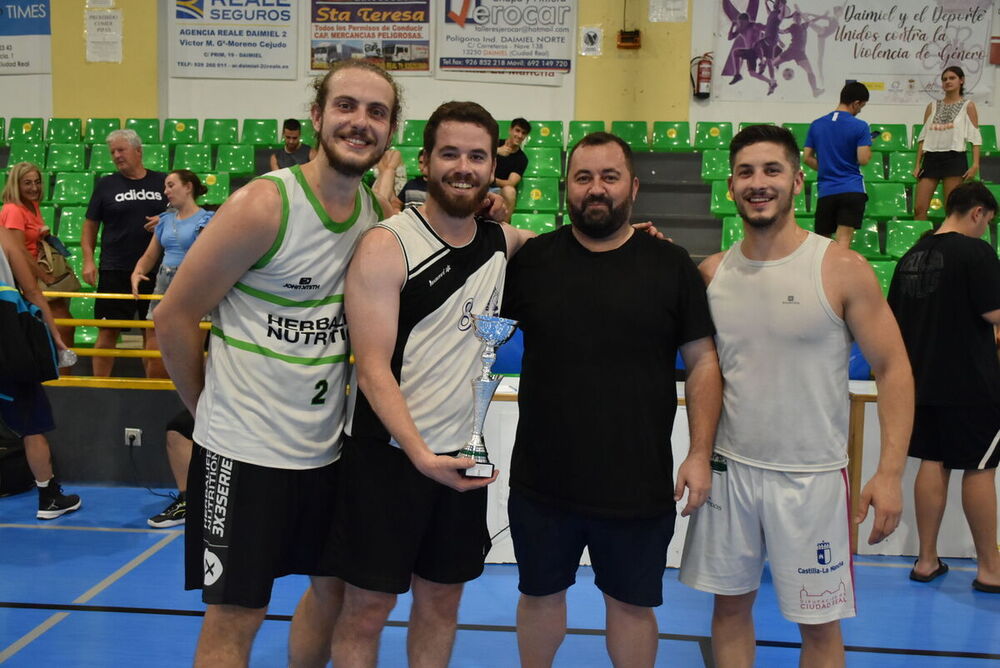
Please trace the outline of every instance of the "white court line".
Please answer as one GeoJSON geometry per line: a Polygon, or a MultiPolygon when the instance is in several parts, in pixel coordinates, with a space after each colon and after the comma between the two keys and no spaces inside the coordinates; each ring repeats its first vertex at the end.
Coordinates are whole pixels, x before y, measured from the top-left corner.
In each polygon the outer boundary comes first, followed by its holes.
{"type": "MultiPolygon", "coordinates": [[[[912,569],[913,565],[906,563],[888,563],[862,562],[854,561],[854,567],[863,566],[887,568],[899,568],[912,569]]],[[[949,570],[954,571],[976,572],[977,568],[973,567],[957,566],[953,566],[949,564],[949,570]]]]}
{"type": "MultiPolygon", "coordinates": [[[[134,569],[171,542],[183,534],[182,530],[174,530],[153,545],[105,578],[72,602],[74,604],[85,604],[134,569]]],[[[0,654],[0,664],[4,663],[18,652],[68,616],[69,612],[57,612],[6,648],[0,654]]]]}
{"type": "MultiPolygon", "coordinates": [[[[136,533],[163,534],[167,533],[165,529],[145,528],[100,527],[51,525],[0,523],[0,529],[7,528],[49,530],[65,530],[88,531],[111,532],[136,533]]],[[[175,530],[170,532],[181,532],[184,530],[175,530]]]]}

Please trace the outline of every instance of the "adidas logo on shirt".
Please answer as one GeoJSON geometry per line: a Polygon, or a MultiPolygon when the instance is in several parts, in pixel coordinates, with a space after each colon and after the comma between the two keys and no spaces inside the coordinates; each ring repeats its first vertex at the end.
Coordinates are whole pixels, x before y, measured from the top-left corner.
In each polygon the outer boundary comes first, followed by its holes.
{"type": "Polygon", "coordinates": [[[163,197],[161,192],[150,190],[138,190],[132,189],[125,192],[119,193],[115,195],[115,201],[120,202],[142,200],[155,200],[162,201],[163,197]]]}

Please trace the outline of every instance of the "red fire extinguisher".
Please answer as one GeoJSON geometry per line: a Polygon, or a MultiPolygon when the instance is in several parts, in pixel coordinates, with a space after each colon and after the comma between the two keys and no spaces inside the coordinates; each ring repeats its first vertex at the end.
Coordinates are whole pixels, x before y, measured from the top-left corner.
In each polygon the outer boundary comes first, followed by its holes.
{"type": "Polygon", "coordinates": [[[694,90],[693,95],[699,99],[707,99],[710,95],[711,87],[713,54],[708,52],[691,60],[691,75],[692,85],[694,90]]]}

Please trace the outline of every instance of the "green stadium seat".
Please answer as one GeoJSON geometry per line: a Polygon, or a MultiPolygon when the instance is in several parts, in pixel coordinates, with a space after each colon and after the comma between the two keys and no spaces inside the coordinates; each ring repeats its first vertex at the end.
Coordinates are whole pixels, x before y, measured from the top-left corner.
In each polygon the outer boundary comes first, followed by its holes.
{"type": "Polygon", "coordinates": [[[89,144],[105,144],[109,133],[115,130],[121,129],[121,123],[119,118],[87,118],[85,126],[84,143],[89,144]]]}
{"type": "Polygon", "coordinates": [[[45,162],[46,146],[41,143],[34,143],[19,142],[11,144],[8,162],[8,167],[21,162],[29,162],[41,168],[44,168],[45,162]]]}
{"type": "Polygon", "coordinates": [[[815,232],[815,218],[811,216],[796,215],[796,222],[798,226],[809,231],[815,232]]]}
{"type": "Polygon", "coordinates": [[[724,149],[728,151],[733,135],[733,130],[732,123],[728,122],[709,122],[701,121],[696,123],[694,142],[694,146],[695,150],[702,151],[709,149],[724,149]]]}
{"type": "Polygon", "coordinates": [[[65,244],[75,246],[79,246],[81,242],[82,232],[83,227],[86,216],[86,206],[66,206],[61,209],[59,220],[58,235],[65,244]]]}
{"type": "Polygon", "coordinates": [[[919,239],[925,233],[933,228],[931,221],[896,220],[887,222],[886,233],[886,254],[895,259],[901,258],[919,239]]]}
{"type": "Polygon", "coordinates": [[[912,184],[916,182],[913,172],[916,162],[916,154],[913,152],[893,152],[889,154],[889,165],[887,181],[897,183],[912,184]]]}
{"type": "Polygon", "coordinates": [[[886,180],[883,153],[873,150],[870,161],[866,164],[861,166],[860,170],[864,180],[867,183],[878,182],[882,182],[886,180]]]}
{"type": "MultiPolygon", "coordinates": [[[[91,148],[88,170],[96,173],[117,171],[107,147],[95,144],[91,148]]],[[[144,157],[145,155],[145,149],[149,147],[144,146],[144,157]]]]}
{"type": "Polygon", "coordinates": [[[243,127],[241,143],[257,146],[270,147],[274,147],[279,143],[278,134],[278,122],[274,119],[248,119],[243,120],[243,127]]]}
{"type": "Polygon", "coordinates": [[[745,232],[742,218],[739,216],[726,216],[723,220],[720,250],[724,251],[729,249],[735,243],[744,238],[745,232]]]}
{"type": "Polygon", "coordinates": [[[303,143],[315,148],[317,147],[315,130],[312,124],[311,118],[304,119],[299,119],[301,127],[300,140],[303,143]]]}
{"type": "Polygon", "coordinates": [[[177,144],[174,149],[174,156],[172,164],[172,169],[188,169],[195,172],[208,172],[212,170],[211,157],[211,147],[205,144],[177,144]]]}
{"type": "Polygon", "coordinates": [[[216,173],[199,173],[198,175],[203,184],[208,188],[207,193],[200,198],[199,204],[203,206],[217,206],[222,204],[228,197],[230,193],[230,174],[223,172],[216,173]]]}
{"type": "Polygon", "coordinates": [[[981,151],[981,156],[993,156],[1000,153],[1000,149],[998,149],[996,127],[995,125],[980,125],[979,128],[982,138],[981,151]]]}
{"type": "Polygon", "coordinates": [[[422,147],[418,146],[396,146],[395,149],[399,151],[401,155],[402,162],[406,170],[406,174],[408,179],[417,177],[421,174],[418,157],[422,147]]]}
{"type": "Polygon", "coordinates": [[[44,122],[42,118],[38,117],[13,117],[10,119],[8,140],[10,144],[21,143],[41,144],[44,140],[44,122]]]}
{"type": "Polygon", "coordinates": [[[804,148],[810,124],[808,123],[783,123],[782,127],[789,130],[793,135],[799,148],[804,148]]]}
{"type": "Polygon", "coordinates": [[[906,124],[886,124],[874,123],[869,125],[873,132],[880,133],[872,139],[872,151],[905,151],[910,150],[907,134],[906,124]]]}
{"type": "Polygon", "coordinates": [[[404,121],[402,130],[402,134],[399,143],[402,146],[414,146],[423,147],[423,133],[428,120],[409,119],[404,121]]]}
{"type": "Polygon", "coordinates": [[[162,136],[163,143],[170,144],[195,144],[199,142],[199,129],[198,120],[194,118],[167,118],[164,122],[162,136]]]}
{"type": "Polygon", "coordinates": [[[811,184],[816,182],[818,179],[818,172],[803,161],[800,155],[800,168],[803,173],[804,181],[811,184]]]}
{"type": "Polygon", "coordinates": [[[890,258],[881,252],[879,236],[878,225],[876,221],[869,219],[865,219],[862,223],[861,227],[853,233],[850,248],[870,260],[885,260],[890,258]]]}
{"type": "Polygon", "coordinates": [[[563,138],[564,130],[562,121],[531,121],[532,130],[525,144],[525,147],[549,147],[563,149],[563,138]]]}
{"type": "Polygon", "coordinates": [[[518,186],[518,193],[514,212],[531,213],[556,213],[559,209],[559,180],[554,178],[524,178],[518,186]]]}
{"type": "MultiPolygon", "coordinates": [[[[44,225],[48,227],[52,231],[56,231],[56,210],[54,206],[49,204],[40,205],[40,214],[43,220],[44,225]]],[[[2,186],[0,186],[0,190],[2,190],[2,186]]]]}
{"type": "Polygon", "coordinates": [[[0,190],[1,192],[6,183],[8,173],[6,169],[0,171],[0,190]]]}
{"type": "Polygon", "coordinates": [[[522,177],[531,177],[562,178],[562,149],[558,147],[524,147],[523,150],[528,159],[528,165],[522,177]]]}
{"type": "Polygon", "coordinates": [[[94,174],[90,172],[61,172],[56,175],[51,202],[58,206],[87,205],[90,200],[94,184],[94,174]]]}
{"type": "Polygon", "coordinates": [[[82,298],[78,299],[72,299],[70,303],[70,311],[71,317],[78,319],[94,319],[94,306],[95,300],[90,298],[82,298]]]}
{"type": "Polygon", "coordinates": [[[82,121],[78,118],[49,118],[46,130],[46,143],[78,143],[82,141],[82,121]]]}
{"type": "Polygon", "coordinates": [[[934,220],[942,220],[946,217],[945,208],[945,198],[943,192],[942,184],[939,183],[932,194],[927,211],[928,218],[934,220]]]}
{"type": "Polygon", "coordinates": [[[915,151],[917,148],[919,135],[923,128],[923,124],[914,124],[912,127],[912,131],[910,148],[915,151]]]}
{"type": "Polygon", "coordinates": [[[882,290],[884,296],[887,296],[896,265],[896,261],[870,261],[869,263],[874,272],[882,290]]]}
{"type": "Polygon", "coordinates": [[[498,136],[500,140],[504,139],[508,136],[511,122],[510,120],[497,120],[498,128],[498,136]]]}
{"type": "Polygon", "coordinates": [[[0,116],[0,146],[5,145],[6,143],[6,120],[4,116],[0,116]]]}
{"type": "Polygon", "coordinates": [[[634,152],[644,152],[649,151],[648,130],[648,124],[644,121],[612,121],[611,128],[611,133],[621,138],[631,147],[634,152]]]}
{"type": "Polygon", "coordinates": [[[701,173],[702,180],[707,181],[726,180],[730,175],[729,155],[728,151],[713,149],[709,149],[702,152],[701,173]]]}
{"type": "Polygon", "coordinates": [[[868,200],[866,208],[867,215],[881,220],[897,218],[907,218],[910,213],[907,203],[905,184],[899,183],[871,183],[866,185],[868,200]]]}
{"type": "Polygon", "coordinates": [[[556,218],[555,214],[547,213],[543,214],[521,213],[514,213],[511,218],[511,225],[516,228],[529,230],[541,234],[554,230],[556,227],[556,218]]]}
{"type": "Polygon", "coordinates": [[[232,175],[243,176],[252,176],[255,171],[255,158],[253,146],[242,144],[222,144],[218,146],[215,170],[221,172],[227,172],[232,175]]]}
{"type": "Polygon", "coordinates": [[[566,147],[568,151],[585,136],[594,132],[601,132],[606,130],[605,121],[583,120],[569,121],[568,138],[566,147]]]}
{"type": "Polygon", "coordinates": [[[652,150],[658,152],[691,152],[692,148],[689,121],[654,121],[652,131],[652,150]]]}
{"type": "Polygon", "coordinates": [[[726,181],[713,181],[711,185],[711,203],[710,207],[711,213],[719,217],[733,216],[738,214],[735,203],[732,198],[726,181]]]}
{"type": "Polygon", "coordinates": [[[797,215],[806,215],[809,211],[807,200],[807,194],[805,189],[804,189],[794,196],[793,201],[794,213],[797,215]]]}
{"type": "Polygon", "coordinates": [[[48,155],[46,166],[47,170],[56,172],[67,171],[86,171],[85,156],[85,145],[81,143],[55,143],[49,145],[48,155]]]}
{"type": "Polygon", "coordinates": [[[239,127],[238,120],[234,118],[216,118],[214,119],[205,119],[202,128],[202,143],[213,145],[227,144],[231,145],[239,143],[239,127]]]}
{"type": "Polygon", "coordinates": [[[165,144],[149,144],[143,146],[143,164],[148,169],[165,172],[169,170],[169,146],[165,144]]]}
{"type": "Polygon", "coordinates": [[[149,144],[157,144],[161,143],[160,123],[158,118],[127,118],[125,124],[125,128],[133,130],[138,134],[144,145],[149,144]]]}

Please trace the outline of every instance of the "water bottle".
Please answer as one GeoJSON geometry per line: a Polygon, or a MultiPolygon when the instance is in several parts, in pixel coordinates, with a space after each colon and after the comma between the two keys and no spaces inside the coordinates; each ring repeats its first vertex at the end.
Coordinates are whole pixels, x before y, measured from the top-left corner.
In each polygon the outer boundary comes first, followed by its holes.
{"type": "Polygon", "coordinates": [[[58,358],[59,367],[62,368],[70,367],[76,364],[78,360],[77,354],[72,350],[67,348],[60,351],[58,358]]]}

